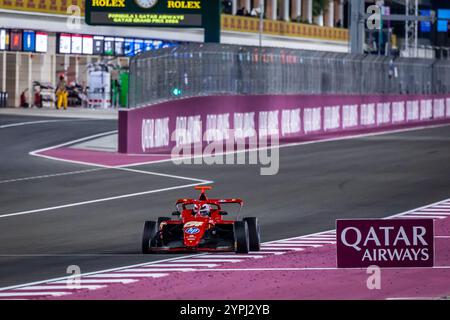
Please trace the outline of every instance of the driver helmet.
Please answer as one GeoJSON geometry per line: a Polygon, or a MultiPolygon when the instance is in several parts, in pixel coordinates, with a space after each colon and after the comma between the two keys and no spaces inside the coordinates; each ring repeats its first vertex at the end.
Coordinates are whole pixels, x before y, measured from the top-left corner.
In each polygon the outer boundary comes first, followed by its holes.
{"type": "Polygon", "coordinates": [[[211,208],[209,204],[203,204],[200,206],[201,205],[196,205],[195,208],[196,213],[200,214],[202,216],[209,216],[210,214],[211,208]]]}

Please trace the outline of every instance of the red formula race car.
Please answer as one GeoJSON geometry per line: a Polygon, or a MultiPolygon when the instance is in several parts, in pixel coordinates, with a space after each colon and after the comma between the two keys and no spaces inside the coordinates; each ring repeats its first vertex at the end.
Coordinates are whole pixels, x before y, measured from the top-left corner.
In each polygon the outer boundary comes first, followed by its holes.
{"type": "Polygon", "coordinates": [[[233,251],[237,253],[246,253],[260,250],[260,232],[257,218],[250,217],[240,220],[226,220],[222,217],[229,214],[223,210],[224,206],[235,204],[239,206],[238,217],[244,202],[240,199],[208,199],[204,191],[212,189],[206,186],[194,187],[201,192],[199,199],[179,199],[176,203],[176,210],[171,215],[178,217],[172,220],[168,217],[159,217],[157,221],[146,221],[144,226],[142,242],[142,250],[143,254],[163,252],[188,252],[211,251],[233,251]]]}

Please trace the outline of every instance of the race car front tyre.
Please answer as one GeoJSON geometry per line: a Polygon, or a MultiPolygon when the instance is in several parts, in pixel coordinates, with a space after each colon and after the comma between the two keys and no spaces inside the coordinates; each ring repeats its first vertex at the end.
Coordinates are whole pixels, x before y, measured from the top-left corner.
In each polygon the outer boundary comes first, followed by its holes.
{"type": "Polygon", "coordinates": [[[157,227],[158,229],[161,223],[162,222],[171,220],[171,218],[169,217],[158,217],[157,222],[157,227]]]}
{"type": "Polygon", "coordinates": [[[249,251],[249,235],[248,226],[246,222],[244,221],[236,221],[234,224],[235,249],[236,253],[248,253],[249,251]]]}
{"type": "Polygon", "coordinates": [[[252,251],[260,251],[260,230],[258,220],[256,217],[248,217],[243,219],[243,221],[247,222],[249,233],[249,250],[252,251]]]}
{"type": "Polygon", "coordinates": [[[142,253],[145,254],[151,253],[150,247],[152,246],[157,232],[157,223],[154,221],[146,221],[144,225],[144,227],[142,239],[142,253]]]}

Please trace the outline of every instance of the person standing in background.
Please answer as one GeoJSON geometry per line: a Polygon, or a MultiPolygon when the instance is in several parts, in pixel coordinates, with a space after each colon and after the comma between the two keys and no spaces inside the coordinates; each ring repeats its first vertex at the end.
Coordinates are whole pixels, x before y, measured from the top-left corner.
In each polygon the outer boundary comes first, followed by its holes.
{"type": "Polygon", "coordinates": [[[56,93],[57,97],[57,107],[60,111],[62,104],[64,108],[64,110],[67,110],[68,102],[68,93],[66,87],[67,85],[63,75],[60,75],[56,93]]]}

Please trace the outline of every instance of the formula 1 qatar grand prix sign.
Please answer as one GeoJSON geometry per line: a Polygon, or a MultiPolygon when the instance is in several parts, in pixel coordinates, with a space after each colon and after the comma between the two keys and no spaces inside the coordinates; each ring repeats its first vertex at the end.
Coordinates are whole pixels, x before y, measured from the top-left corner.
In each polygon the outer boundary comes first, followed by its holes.
{"type": "Polygon", "coordinates": [[[86,0],[86,23],[94,25],[117,25],[140,26],[167,27],[196,27],[200,28],[202,25],[202,0],[186,0],[182,1],[176,0],[86,0]]]}
{"type": "Polygon", "coordinates": [[[337,264],[338,268],[352,268],[367,267],[373,265],[380,267],[432,267],[434,263],[434,224],[432,219],[392,219],[388,220],[369,219],[365,220],[336,220],[337,254],[337,264]]]}
{"type": "Polygon", "coordinates": [[[205,29],[205,42],[220,42],[220,4],[219,0],[86,0],[85,13],[86,23],[90,25],[134,26],[149,27],[201,28],[205,29]]]}

